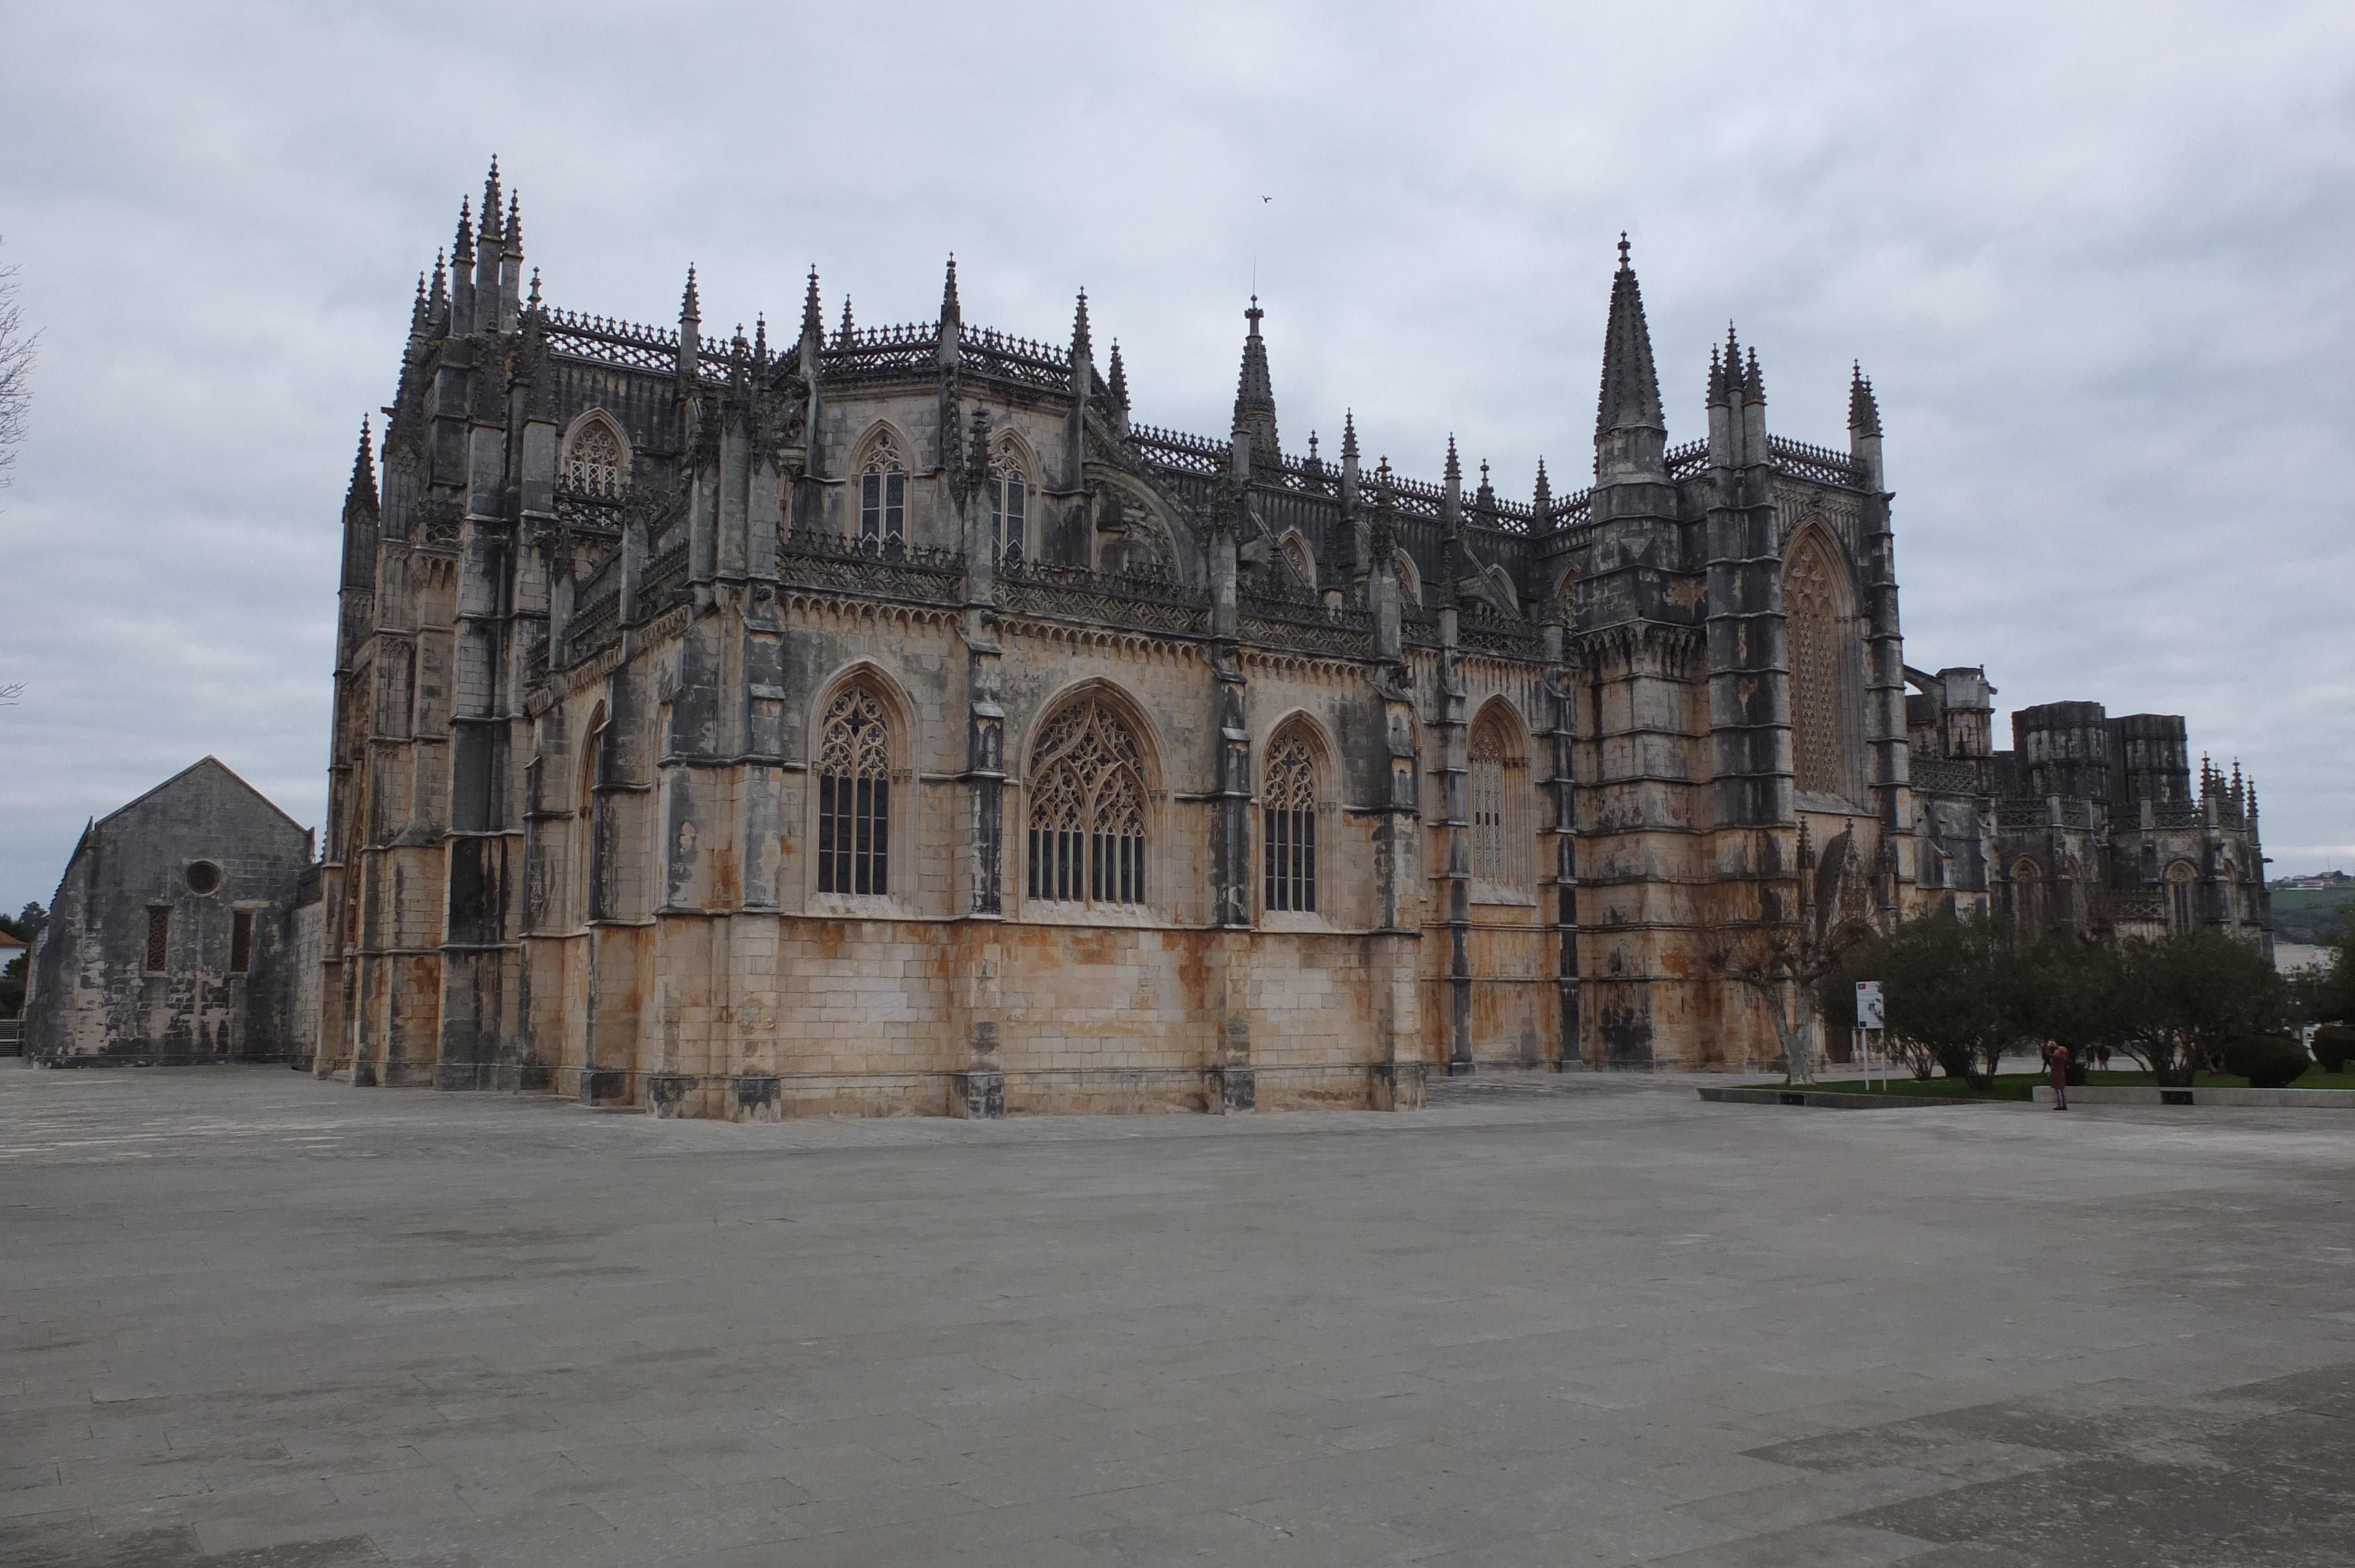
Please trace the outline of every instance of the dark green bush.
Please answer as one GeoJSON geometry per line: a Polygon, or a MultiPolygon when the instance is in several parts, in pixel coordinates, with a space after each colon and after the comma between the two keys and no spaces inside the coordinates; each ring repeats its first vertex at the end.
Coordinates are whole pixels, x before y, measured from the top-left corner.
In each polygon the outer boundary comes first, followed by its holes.
{"type": "Polygon", "coordinates": [[[2355,1027],[2340,1024],[2330,1024],[2318,1029],[2312,1041],[2312,1052],[2316,1061],[2325,1072],[2337,1073],[2345,1071],[2350,1058],[2355,1058],[2355,1027]]]}
{"type": "Polygon", "coordinates": [[[2228,1043],[2222,1054],[2222,1064],[2226,1073],[2246,1077],[2251,1087],[2279,1088],[2288,1087],[2313,1065],[2303,1047],[2292,1037],[2270,1034],[2243,1036],[2228,1043]]]}

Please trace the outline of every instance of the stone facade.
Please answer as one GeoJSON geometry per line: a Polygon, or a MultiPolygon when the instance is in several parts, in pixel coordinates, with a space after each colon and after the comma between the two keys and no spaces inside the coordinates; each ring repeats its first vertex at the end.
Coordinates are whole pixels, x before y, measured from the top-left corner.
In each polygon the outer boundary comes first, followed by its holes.
{"type": "MultiPolygon", "coordinates": [[[[453,266],[421,281],[378,477],[365,430],[346,503],[314,1070],[359,1083],[540,1090],[699,1116],[1417,1104],[1427,1075],[1502,1067],[1753,1066],[1779,1054],[1759,988],[1729,979],[1729,953],[1762,934],[1881,926],[1915,908],[2009,898],[2013,865],[2067,847],[2051,834],[2013,845],[2007,790],[2046,786],[1989,751],[1985,676],[1905,667],[1878,409],[1858,378],[1845,450],[1770,436],[1759,360],[1730,337],[1710,370],[1706,439],[1669,447],[1640,295],[1624,250],[1608,302],[1593,488],[1512,502],[1464,477],[1451,440],[1437,484],[1365,464],[1348,426],[1337,461],[1284,451],[1256,300],[1226,440],[1135,423],[1117,345],[1100,375],[1083,296],[1064,347],[964,324],[952,262],[936,321],[827,328],[814,273],[794,341],[704,336],[692,271],[675,330],[547,308],[494,169],[478,226],[462,214],[453,266]]],[[[2092,851],[2074,851],[2079,881],[2142,877],[2147,857],[2092,851]]],[[[2254,810],[2202,827],[2254,869],[2254,810]]],[[[2125,825],[2104,783],[2097,836],[2125,825]]]]}
{"type": "Polygon", "coordinates": [[[292,944],[291,913],[313,853],[313,836],[217,759],[208,758],[112,813],[90,822],[69,861],[32,959],[27,1012],[27,1054],[48,1065],[171,1065],[307,1056],[294,1000],[301,980],[292,944]]]}

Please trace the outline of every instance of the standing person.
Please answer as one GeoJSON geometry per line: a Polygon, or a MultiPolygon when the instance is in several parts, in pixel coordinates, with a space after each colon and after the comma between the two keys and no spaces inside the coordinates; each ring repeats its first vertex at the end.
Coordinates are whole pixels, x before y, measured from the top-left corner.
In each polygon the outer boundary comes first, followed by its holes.
{"type": "Polygon", "coordinates": [[[2068,1107],[2066,1097],[2067,1071],[2070,1060],[2070,1052],[2056,1041],[2047,1040],[2041,1053],[2055,1096],[2055,1109],[2065,1111],[2068,1107]]]}
{"type": "Polygon", "coordinates": [[[2095,1057],[2098,1069],[2105,1072],[2108,1071],[2111,1051],[2105,1042],[2097,1045],[2095,1049],[2095,1057]]]}

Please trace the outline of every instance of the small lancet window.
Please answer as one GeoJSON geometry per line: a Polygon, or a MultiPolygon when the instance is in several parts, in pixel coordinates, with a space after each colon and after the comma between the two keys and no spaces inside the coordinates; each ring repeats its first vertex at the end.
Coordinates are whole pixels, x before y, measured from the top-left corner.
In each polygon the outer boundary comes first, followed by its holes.
{"type": "Polygon", "coordinates": [[[592,418],[576,432],[567,450],[564,471],[566,487],[573,491],[597,496],[617,496],[626,488],[627,464],[620,438],[613,426],[602,418],[592,418]]]}
{"type": "Polygon", "coordinates": [[[1271,911],[1315,912],[1316,908],[1316,814],[1315,763],[1310,748],[1300,735],[1292,732],[1278,739],[1269,755],[1263,801],[1265,866],[1265,907],[1271,911]]]}
{"type": "Polygon", "coordinates": [[[905,464],[892,442],[887,438],[878,440],[868,453],[859,479],[860,541],[863,546],[875,546],[892,542],[904,541],[907,479],[905,464]]]}
{"type": "Polygon", "coordinates": [[[820,893],[867,895],[888,894],[890,789],[889,727],[884,709],[872,694],[854,686],[839,694],[829,705],[823,724],[818,770],[818,877],[820,893]]]}
{"type": "Polygon", "coordinates": [[[1028,821],[1028,888],[1030,898],[1096,905],[1142,905],[1146,899],[1146,796],[1141,750],[1127,726],[1100,702],[1082,698],[1057,713],[1043,730],[1032,772],[1028,821]]]}
{"type": "Polygon", "coordinates": [[[1020,561],[1028,556],[1027,514],[1028,486],[1023,470],[1010,447],[999,446],[991,462],[989,489],[992,509],[992,550],[996,559],[1020,561]]]}

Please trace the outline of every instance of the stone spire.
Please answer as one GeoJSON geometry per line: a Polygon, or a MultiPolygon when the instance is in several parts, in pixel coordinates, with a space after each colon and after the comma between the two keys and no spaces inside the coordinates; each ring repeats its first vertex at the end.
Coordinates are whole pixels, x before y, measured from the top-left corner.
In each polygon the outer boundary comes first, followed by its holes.
{"type": "Polygon", "coordinates": [[[1076,365],[1085,366],[1092,364],[1092,344],[1085,291],[1083,288],[1078,292],[1070,353],[1076,365]]]}
{"type": "Polygon", "coordinates": [[[1666,483],[1666,430],[1654,360],[1637,280],[1629,260],[1629,246],[1624,232],[1619,242],[1619,268],[1614,275],[1606,327],[1595,438],[1595,475],[1598,488],[1620,484],[1666,483]]]}
{"type": "Polygon", "coordinates": [[[683,291],[678,331],[677,377],[683,390],[689,386],[698,373],[699,336],[699,301],[695,266],[689,265],[683,291]]]}
{"type": "Polygon", "coordinates": [[[1639,286],[1629,260],[1630,248],[1624,233],[1619,243],[1620,265],[1614,278],[1605,340],[1597,423],[1597,434],[1631,429],[1665,430],[1664,417],[1639,286]]]}
{"type": "Polygon", "coordinates": [[[856,330],[851,298],[846,293],[841,322],[838,331],[837,346],[846,349],[850,345],[856,330]]]}
{"type": "Polygon", "coordinates": [[[1119,343],[1115,339],[1111,348],[1108,385],[1112,401],[1120,413],[1124,418],[1130,407],[1130,399],[1119,343]]]}
{"type": "Polygon", "coordinates": [[[501,186],[496,156],[493,155],[486,176],[483,199],[481,240],[485,249],[499,243],[498,220],[501,206],[501,186]]]}
{"type": "Polygon", "coordinates": [[[1552,508],[1552,499],[1544,459],[1541,455],[1538,460],[1533,499],[1533,531],[1542,531],[1550,526],[1552,508]]]}
{"type": "Polygon", "coordinates": [[[813,336],[823,338],[823,326],[818,271],[813,263],[809,270],[802,324],[802,330],[805,340],[813,336]]]}
{"type": "Polygon", "coordinates": [[[1342,451],[1343,461],[1347,464],[1355,464],[1360,455],[1354,426],[1353,409],[1345,410],[1345,425],[1342,451]]]}
{"type": "Polygon", "coordinates": [[[956,264],[953,252],[947,258],[940,319],[944,330],[953,326],[961,326],[962,319],[957,283],[956,264]]]}
{"type": "Polygon", "coordinates": [[[409,334],[411,342],[421,341],[425,336],[432,308],[427,291],[426,274],[421,270],[418,276],[409,334]]]}
{"type": "Polygon", "coordinates": [[[364,416],[344,510],[347,520],[357,513],[372,519],[376,516],[378,503],[378,482],[375,469],[369,419],[364,416]]]}
{"type": "Polygon", "coordinates": [[[444,252],[437,250],[427,302],[427,318],[429,333],[438,324],[446,334],[450,302],[444,252]]]}
{"type": "Polygon", "coordinates": [[[1882,434],[1877,401],[1870,381],[1861,376],[1860,362],[1853,364],[1849,404],[1849,425],[1851,435],[1868,435],[1877,437],[1882,434]]]}
{"type": "Polygon", "coordinates": [[[519,194],[512,193],[508,196],[506,223],[503,237],[504,250],[506,255],[519,259],[523,256],[519,210],[519,194]]]}
{"type": "Polygon", "coordinates": [[[1860,362],[1852,366],[1849,422],[1851,457],[1859,467],[1867,488],[1878,493],[1887,490],[1883,467],[1881,426],[1877,401],[1870,381],[1861,376],[1860,362]]]}
{"type": "Polygon", "coordinates": [[[1766,403],[1762,373],[1754,346],[1748,350],[1743,379],[1745,404],[1763,408],[1766,403]]]}
{"type": "Polygon", "coordinates": [[[1232,429],[1236,440],[1249,438],[1253,470],[1273,470],[1280,465],[1280,450],[1275,408],[1264,344],[1259,326],[1263,314],[1254,293],[1245,314],[1249,325],[1240,371],[1232,429]]]}
{"type": "Polygon", "coordinates": [[[470,198],[462,198],[462,208],[451,253],[451,259],[453,271],[462,275],[471,270],[474,260],[474,243],[470,198]]]}

